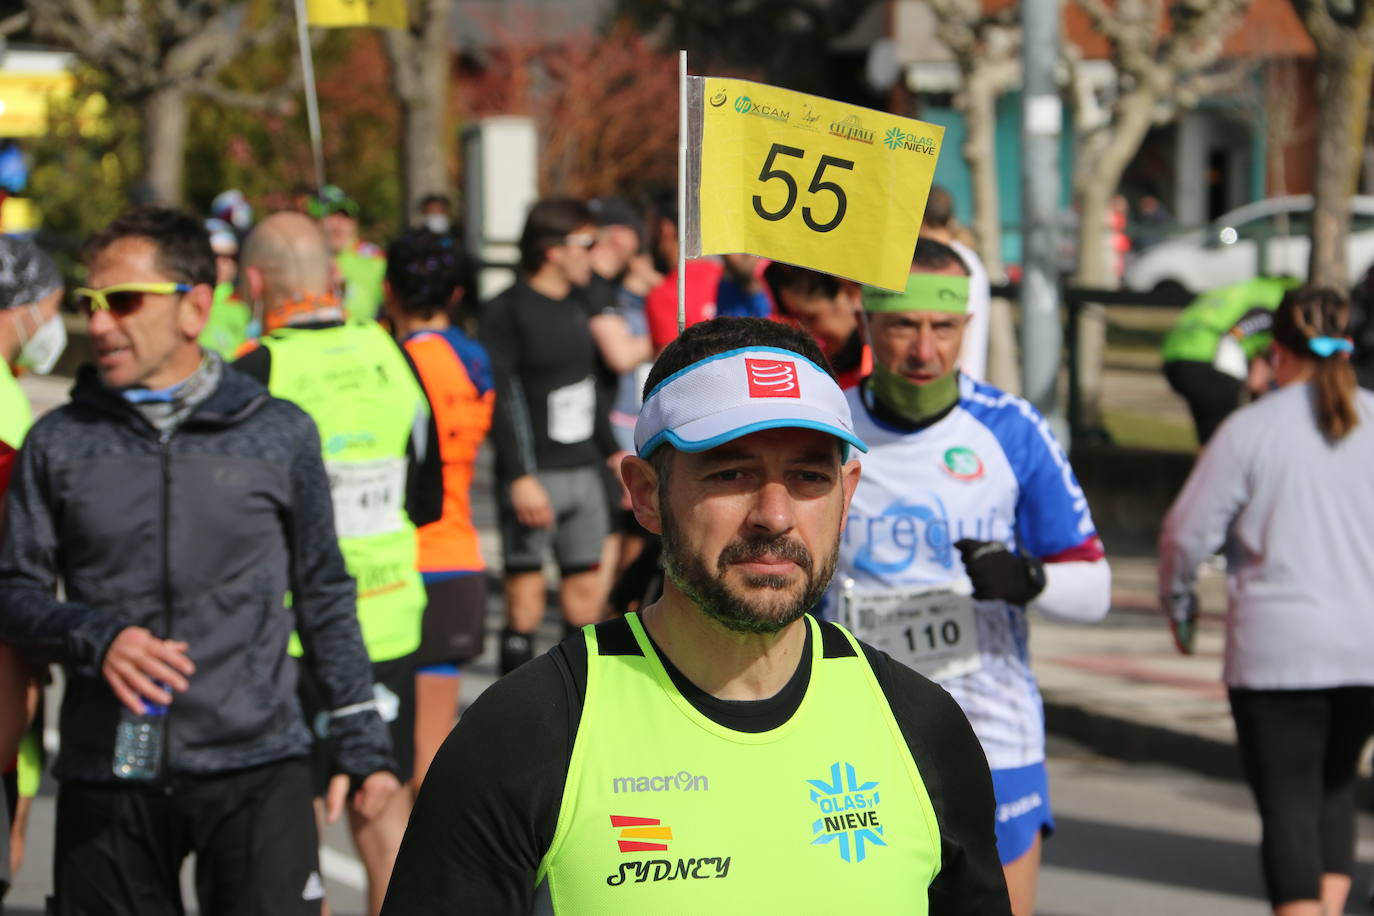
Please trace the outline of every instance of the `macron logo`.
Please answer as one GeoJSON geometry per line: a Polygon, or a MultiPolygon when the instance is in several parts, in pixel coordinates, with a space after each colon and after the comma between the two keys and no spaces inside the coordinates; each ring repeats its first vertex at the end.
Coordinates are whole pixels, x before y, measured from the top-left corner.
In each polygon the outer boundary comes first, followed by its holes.
{"type": "Polygon", "coordinates": [[[768,360],[745,358],[745,363],[748,380],[750,398],[801,398],[796,363],[790,360],[768,360]]]}

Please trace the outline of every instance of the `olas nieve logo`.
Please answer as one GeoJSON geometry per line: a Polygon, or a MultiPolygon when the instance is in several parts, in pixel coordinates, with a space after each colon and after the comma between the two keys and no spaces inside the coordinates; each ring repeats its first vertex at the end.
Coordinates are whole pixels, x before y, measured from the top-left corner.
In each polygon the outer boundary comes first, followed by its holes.
{"type": "Polygon", "coordinates": [[[930,156],[936,155],[935,139],[930,136],[910,133],[898,128],[891,128],[886,131],[883,140],[884,145],[890,150],[906,150],[930,156]]]}
{"type": "Polygon", "coordinates": [[[821,816],[813,822],[811,845],[836,845],[841,860],[852,863],[862,862],[868,857],[869,847],[887,846],[878,816],[879,794],[877,781],[858,781],[854,764],[836,762],[830,767],[829,779],[806,780],[810,788],[809,796],[821,816]]]}

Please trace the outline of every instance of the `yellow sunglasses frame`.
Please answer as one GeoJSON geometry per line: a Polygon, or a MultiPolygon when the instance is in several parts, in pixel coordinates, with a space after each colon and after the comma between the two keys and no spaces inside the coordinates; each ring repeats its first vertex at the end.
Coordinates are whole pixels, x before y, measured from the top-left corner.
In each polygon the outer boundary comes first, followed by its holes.
{"type": "Polygon", "coordinates": [[[79,298],[84,297],[91,301],[91,310],[111,311],[106,295],[121,292],[135,292],[159,295],[169,295],[190,292],[194,285],[169,281],[158,283],[133,283],[117,284],[99,289],[77,288],[73,291],[73,295],[79,298]]]}

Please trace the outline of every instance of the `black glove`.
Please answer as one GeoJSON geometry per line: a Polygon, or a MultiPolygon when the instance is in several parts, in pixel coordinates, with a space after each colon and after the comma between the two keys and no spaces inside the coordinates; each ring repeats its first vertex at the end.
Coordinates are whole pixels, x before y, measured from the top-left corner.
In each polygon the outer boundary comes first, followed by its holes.
{"type": "Polygon", "coordinates": [[[1001,600],[1016,605],[1025,606],[1043,591],[1046,581],[1043,565],[1039,560],[1012,552],[1001,542],[980,541],[966,538],[955,542],[955,547],[960,551],[965,568],[973,587],[973,598],[981,600],[1001,600]]]}

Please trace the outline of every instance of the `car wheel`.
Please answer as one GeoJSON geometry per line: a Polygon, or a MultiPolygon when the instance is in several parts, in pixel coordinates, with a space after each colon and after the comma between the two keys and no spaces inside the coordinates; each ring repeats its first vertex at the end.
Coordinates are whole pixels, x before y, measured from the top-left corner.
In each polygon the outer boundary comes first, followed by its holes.
{"type": "Polygon", "coordinates": [[[1181,304],[1188,302],[1193,298],[1192,292],[1183,284],[1175,280],[1165,280],[1155,283],[1152,292],[1162,300],[1177,302],[1181,304]]]}

